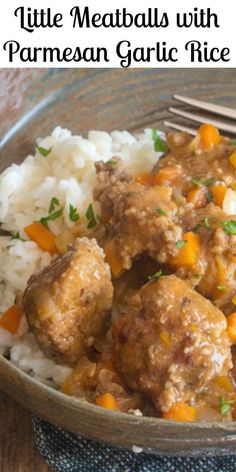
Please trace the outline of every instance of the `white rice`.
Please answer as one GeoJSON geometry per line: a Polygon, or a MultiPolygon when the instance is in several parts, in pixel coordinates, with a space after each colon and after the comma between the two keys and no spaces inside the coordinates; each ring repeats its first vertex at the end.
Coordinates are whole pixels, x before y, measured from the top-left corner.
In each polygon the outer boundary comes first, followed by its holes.
{"type": "MultiPolygon", "coordinates": [[[[76,207],[79,213],[83,217],[89,204],[93,201],[92,195],[96,179],[94,163],[100,160],[106,161],[115,156],[121,157],[128,169],[134,176],[142,172],[151,170],[161,153],[155,153],[150,129],[145,130],[142,134],[133,135],[126,131],[115,131],[110,134],[102,131],[89,131],[87,139],[80,136],[72,136],[70,131],[57,126],[50,136],[38,140],[37,144],[46,149],[53,148],[48,156],[44,157],[37,150],[34,156],[30,155],[19,165],[13,164],[0,175],[0,220],[3,229],[13,233],[18,232],[25,241],[17,239],[13,240],[7,236],[0,236],[0,315],[13,304],[17,293],[24,290],[28,280],[31,275],[49,264],[51,260],[50,254],[41,250],[36,243],[29,241],[22,228],[47,215],[52,197],[56,197],[60,203],[60,207],[64,207],[63,217],[49,223],[50,230],[57,236],[64,227],[72,228],[74,224],[69,217],[69,205],[76,207]]],[[[15,365],[44,382],[60,386],[70,369],[64,366],[60,366],[51,360],[46,358],[37,345],[32,334],[28,333],[26,321],[24,318],[17,334],[13,336],[4,329],[0,329],[0,355],[9,350],[11,360],[15,365]]]]}

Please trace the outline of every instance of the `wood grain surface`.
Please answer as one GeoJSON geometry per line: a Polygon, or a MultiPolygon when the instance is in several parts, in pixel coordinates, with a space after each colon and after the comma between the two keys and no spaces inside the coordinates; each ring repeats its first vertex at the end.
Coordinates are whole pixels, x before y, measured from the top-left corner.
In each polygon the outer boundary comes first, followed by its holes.
{"type": "Polygon", "coordinates": [[[47,472],[51,471],[44,460],[40,455],[34,443],[34,440],[30,416],[28,412],[14,402],[4,394],[0,393],[0,472],[47,472]]]}

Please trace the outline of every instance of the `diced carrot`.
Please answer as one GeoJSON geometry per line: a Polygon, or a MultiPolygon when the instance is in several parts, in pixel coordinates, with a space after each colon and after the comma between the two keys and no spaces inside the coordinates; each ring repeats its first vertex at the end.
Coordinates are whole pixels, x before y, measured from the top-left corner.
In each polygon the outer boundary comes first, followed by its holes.
{"type": "Polygon", "coordinates": [[[222,388],[228,392],[234,392],[235,390],[231,381],[229,377],[230,376],[224,375],[222,376],[220,376],[216,377],[216,382],[219,387],[222,388]]]}
{"type": "Polygon", "coordinates": [[[176,183],[181,174],[181,168],[176,166],[167,166],[162,168],[154,175],[153,180],[154,185],[172,185],[176,183]]]}
{"type": "Polygon", "coordinates": [[[4,313],[3,314],[0,319],[0,327],[3,328],[13,334],[16,334],[18,330],[23,313],[19,306],[15,304],[14,304],[4,313]]]}
{"type": "Polygon", "coordinates": [[[201,125],[198,131],[198,133],[200,136],[202,146],[206,149],[210,150],[215,144],[219,144],[221,141],[221,137],[217,128],[210,124],[205,124],[201,125]]]}
{"type": "Polygon", "coordinates": [[[112,274],[115,277],[119,277],[124,271],[119,255],[117,253],[116,245],[116,241],[113,239],[108,241],[105,245],[104,249],[106,262],[109,264],[112,274]]]}
{"type": "Polygon", "coordinates": [[[106,393],[102,395],[97,397],[96,400],[96,405],[107,409],[114,410],[118,410],[118,405],[116,399],[113,395],[109,393],[106,393]]]}
{"type": "Polygon", "coordinates": [[[58,252],[58,250],[56,244],[56,239],[54,235],[40,222],[36,222],[24,228],[25,233],[29,236],[29,238],[37,243],[41,249],[48,252],[52,255],[58,252]]]}
{"type": "Polygon", "coordinates": [[[211,192],[213,196],[213,201],[215,204],[216,205],[222,208],[225,195],[227,191],[227,188],[221,185],[213,185],[211,188],[211,192]]]}
{"type": "Polygon", "coordinates": [[[236,168],[236,150],[234,150],[231,155],[230,154],[229,160],[232,165],[232,166],[236,168]]]}
{"type": "Polygon", "coordinates": [[[136,176],[136,182],[140,183],[147,186],[153,185],[153,176],[149,173],[147,172],[143,172],[136,176]]]}
{"type": "Polygon", "coordinates": [[[171,265],[182,266],[193,266],[196,264],[198,256],[200,249],[200,237],[196,233],[190,232],[188,232],[183,235],[183,240],[186,241],[186,242],[182,248],[180,248],[177,255],[172,257],[170,261],[171,265]]]}
{"type": "Polygon", "coordinates": [[[207,197],[207,191],[206,187],[202,186],[203,187],[197,187],[190,191],[189,192],[187,195],[187,200],[188,202],[193,204],[195,208],[201,208],[207,205],[208,201],[206,195],[207,197]]]}
{"type": "Polygon", "coordinates": [[[228,316],[227,319],[227,323],[228,327],[227,328],[227,332],[231,340],[235,345],[236,343],[236,312],[234,312],[228,316]]]}
{"type": "Polygon", "coordinates": [[[190,406],[183,402],[178,402],[172,406],[168,411],[163,414],[163,418],[176,421],[181,421],[186,422],[195,421],[196,419],[196,410],[194,407],[190,406]]]}

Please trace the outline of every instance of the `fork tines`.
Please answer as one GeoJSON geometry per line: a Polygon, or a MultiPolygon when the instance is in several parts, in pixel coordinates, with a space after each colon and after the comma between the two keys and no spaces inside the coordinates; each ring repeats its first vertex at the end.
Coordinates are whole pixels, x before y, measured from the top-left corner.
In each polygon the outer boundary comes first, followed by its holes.
{"type": "MultiPolygon", "coordinates": [[[[176,115],[187,120],[193,121],[197,123],[209,123],[226,132],[236,135],[236,126],[228,121],[223,121],[207,116],[207,117],[202,114],[198,114],[197,112],[186,111],[181,108],[174,108],[172,107],[168,109],[171,113],[176,115]]],[[[236,110],[231,108],[218,105],[199,100],[193,99],[179,95],[174,95],[173,98],[180,102],[205,111],[236,120],[236,110]]],[[[189,134],[194,135],[196,134],[196,130],[194,128],[178,123],[171,121],[165,121],[164,124],[165,126],[181,131],[187,131],[189,134]]]]}

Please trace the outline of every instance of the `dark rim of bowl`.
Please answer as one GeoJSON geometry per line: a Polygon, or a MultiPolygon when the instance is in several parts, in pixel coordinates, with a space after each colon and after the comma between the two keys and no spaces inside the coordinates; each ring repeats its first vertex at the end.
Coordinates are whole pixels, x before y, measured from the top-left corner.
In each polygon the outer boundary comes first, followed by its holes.
{"type": "Polygon", "coordinates": [[[142,424],[147,426],[156,424],[165,427],[167,434],[173,426],[178,426],[180,430],[184,430],[188,429],[188,436],[191,429],[198,429],[213,430],[212,432],[218,428],[223,432],[228,433],[235,433],[236,429],[236,421],[218,422],[177,422],[156,417],[140,416],[136,416],[131,414],[114,411],[99,407],[82,399],[67,395],[58,390],[54,389],[50,386],[46,385],[33,377],[16,366],[2,355],[0,355],[0,363],[4,363],[13,374],[17,374],[22,380],[30,385],[37,387],[39,391],[41,390],[48,393],[53,396],[54,396],[59,400],[65,402],[69,402],[75,406],[81,408],[86,412],[86,410],[93,413],[102,418],[111,418],[123,420],[125,422],[134,423],[142,424]]]}

